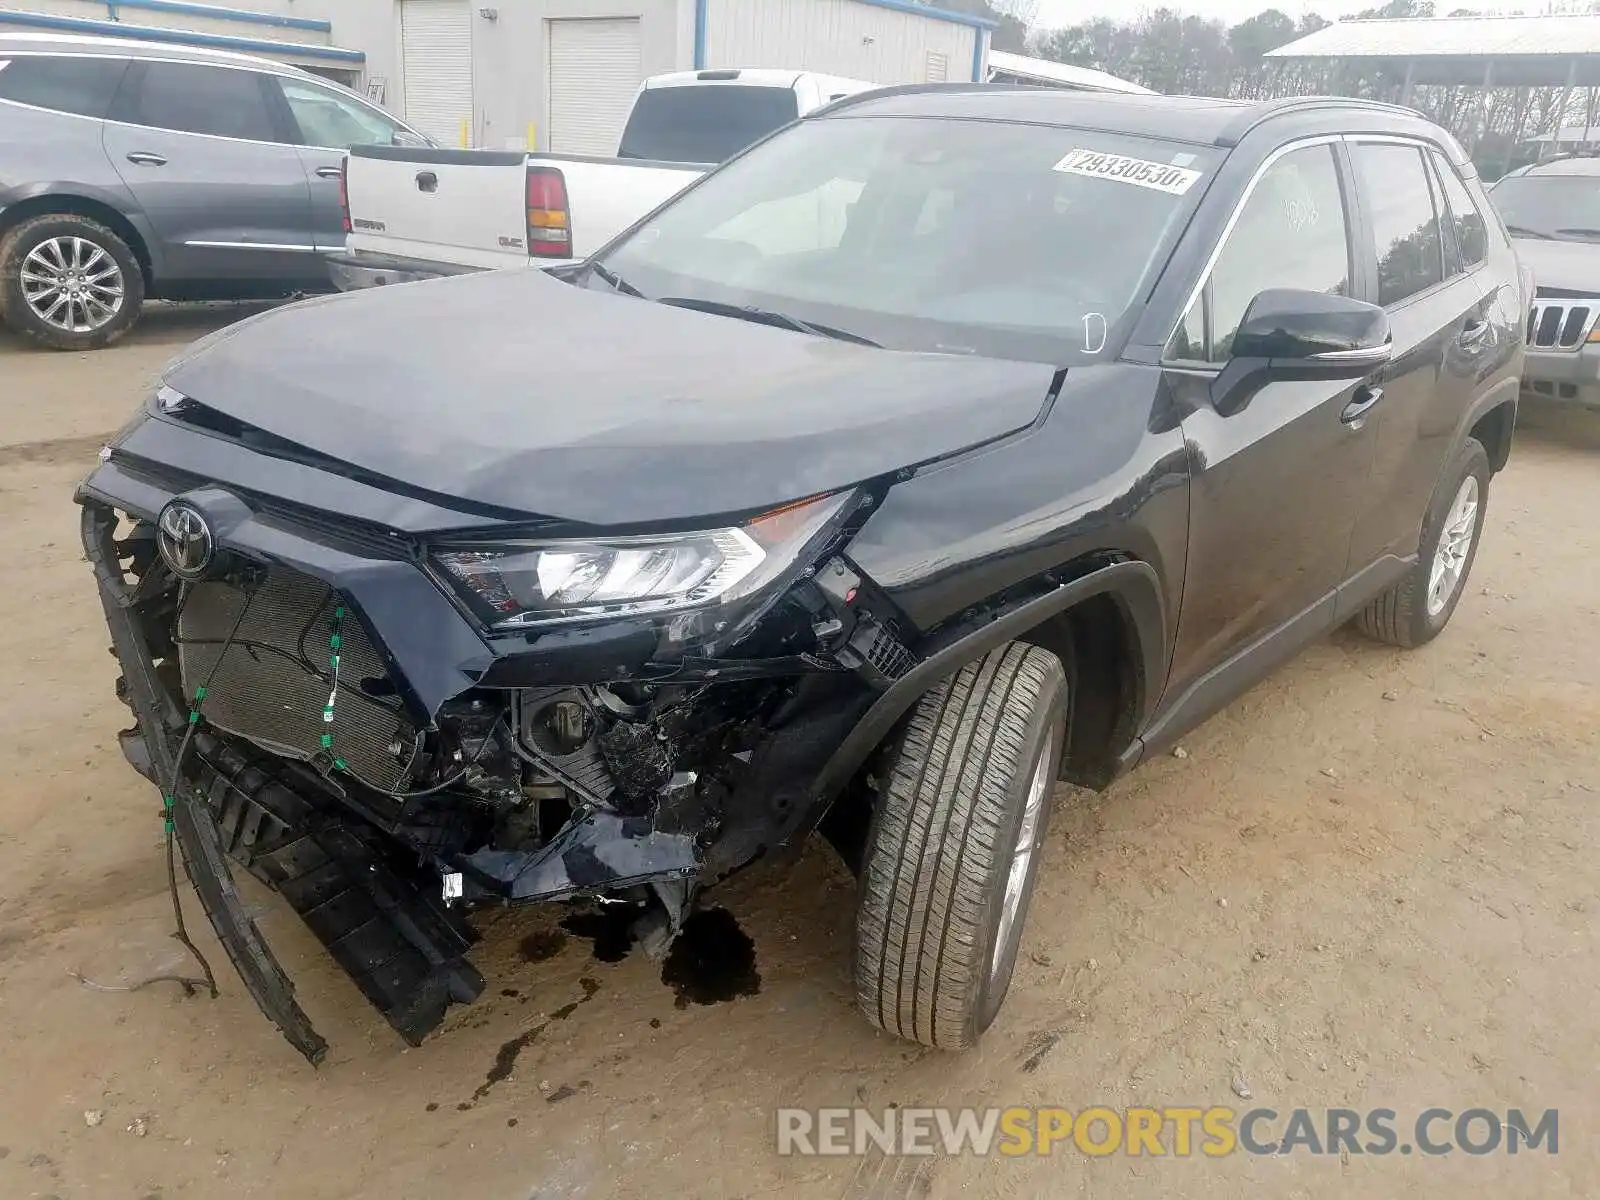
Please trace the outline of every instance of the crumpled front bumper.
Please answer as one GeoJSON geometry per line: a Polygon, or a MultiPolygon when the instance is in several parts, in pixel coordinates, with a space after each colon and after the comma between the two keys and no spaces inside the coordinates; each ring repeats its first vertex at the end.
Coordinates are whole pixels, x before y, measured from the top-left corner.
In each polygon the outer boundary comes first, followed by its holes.
{"type": "Polygon", "coordinates": [[[82,519],[83,543],[94,572],[117,659],[123,666],[123,691],[136,719],[138,739],[123,738],[131,760],[156,780],[169,780],[170,817],[190,877],[216,933],[252,997],[293,1046],[315,1065],[323,1059],[328,1048],[296,1001],[293,986],[277,962],[235,886],[225,854],[220,829],[198,786],[176,774],[176,748],[186,719],[158,679],[144,635],[129,610],[135,596],[121,578],[112,544],[115,515],[101,507],[84,507],[82,519]]]}
{"type": "Polygon", "coordinates": [[[583,813],[538,850],[517,853],[484,850],[435,864],[436,875],[395,869],[374,846],[373,829],[320,794],[309,766],[288,761],[265,773],[202,721],[178,778],[176,759],[188,716],[161,670],[141,609],[156,597],[124,577],[116,538],[119,511],[150,522],[179,494],[202,510],[215,532],[218,552],[319,578],[363,612],[380,638],[420,723],[503,660],[416,564],[307,528],[223,489],[206,486],[180,491],[179,482],[113,455],[79,487],[83,538],[122,673],[119,693],[134,711],[137,724],[119,739],[133,767],[173,798],[171,819],[191,878],[219,937],[251,995],[293,1046],[315,1064],[327,1052],[235,887],[230,859],[282,894],[390,1023],[413,1045],[438,1025],[450,1004],[475,1000],[484,980],[463,956],[476,936],[445,903],[439,877],[459,872],[461,900],[534,902],[644,883],[675,887],[699,869],[693,831],[672,832],[602,811],[583,813]]]}

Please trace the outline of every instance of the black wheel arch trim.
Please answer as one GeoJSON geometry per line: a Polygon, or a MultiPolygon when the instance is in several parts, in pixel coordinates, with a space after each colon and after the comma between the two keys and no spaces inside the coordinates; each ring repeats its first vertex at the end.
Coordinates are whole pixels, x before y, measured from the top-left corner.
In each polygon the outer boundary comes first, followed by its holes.
{"type": "Polygon", "coordinates": [[[1098,595],[1108,595],[1122,606],[1136,640],[1140,680],[1133,729],[1142,728],[1145,715],[1164,678],[1166,659],[1165,609],[1158,575],[1148,563],[1130,559],[1101,566],[1002,612],[979,628],[967,630],[940,646],[899,679],[872,704],[820,770],[811,786],[812,797],[819,807],[831,803],[908,710],[939,680],[998,646],[1018,638],[1075,605],[1098,595]]]}
{"type": "MultiPolygon", "coordinates": [[[[1513,377],[1500,382],[1477,397],[1462,416],[1454,435],[1452,446],[1459,446],[1484,417],[1494,410],[1503,407],[1509,407],[1511,414],[1511,427],[1507,432],[1507,445],[1504,450],[1509,454],[1509,444],[1515,437],[1515,424],[1520,394],[1520,377],[1513,377]]],[[[1502,468],[1504,464],[1504,456],[1497,459],[1495,447],[1485,447],[1490,452],[1492,473],[1502,468]]]]}
{"type": "Polygon", "coordinates": [[[143,251],[143,265],[155,276],[161,272],[162,262],[159,242],[142,209],[128,204],[126,198],[99,186],[69,181],[37,181],[5,192],[5,203],[0,206],[0,235],[21,222],[57,211],[40,205],[39,201],[59,201],[68,206],[58,210],[63,213],[74,213],[73,204],[85,204],[106,210],[131,227],[141,244],[129,248],[138,259],[143,251]],[[15,211],[20,208],[24,210],[20,217],[15,211]]]}

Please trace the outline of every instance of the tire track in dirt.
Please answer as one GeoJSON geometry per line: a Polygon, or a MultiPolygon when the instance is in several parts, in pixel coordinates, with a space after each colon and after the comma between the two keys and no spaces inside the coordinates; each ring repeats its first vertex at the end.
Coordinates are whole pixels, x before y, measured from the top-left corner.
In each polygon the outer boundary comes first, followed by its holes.
{"type": "Polygon", "coordinates": [[[0,446],[0,469],[23,464],[51,465],[69,462],[74,459],[83,459],[88,466],[113,434],[99,434],[51,439],[0,446]]]}

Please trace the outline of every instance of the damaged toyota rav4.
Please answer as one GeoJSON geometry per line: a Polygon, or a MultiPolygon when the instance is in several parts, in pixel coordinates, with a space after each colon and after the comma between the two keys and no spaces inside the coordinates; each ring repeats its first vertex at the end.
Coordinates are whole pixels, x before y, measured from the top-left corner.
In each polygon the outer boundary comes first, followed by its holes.
{"type": "MultiPolygon", "coordinates": [[[[79,489],[84,534],[135,723],[120,739],[131,764],[158,786],[189,876],[246,986],[294,1045],[314,1061],[326,1050],[233,884],[237,867],[277,890],[401,1035],[414,1043],[482,990],[466,914],[483,905],[626,900],[657,947],[730,875],[826,835],[858,877],[853,968],[860,1007],[876,1026],[936,1047],[969,1047],[995,1018],[1010,984],[1056,781],[1102,788],[1238,694],[1309,640],[1346,621],[1401,647],[1427,643],[1451,618],[1476,552],[1491,480],[1511,448],[1529,286],[1460,146],[1412,112],[1342,100],[1252,104],[939,85],[869,92],[802,119],[719,168],[579,265],[461,277],[307,301],[235,324],[180,356],[79,489]]],[[[529,239],[562,237],[561,212],[530,208],[529,239]]]]}

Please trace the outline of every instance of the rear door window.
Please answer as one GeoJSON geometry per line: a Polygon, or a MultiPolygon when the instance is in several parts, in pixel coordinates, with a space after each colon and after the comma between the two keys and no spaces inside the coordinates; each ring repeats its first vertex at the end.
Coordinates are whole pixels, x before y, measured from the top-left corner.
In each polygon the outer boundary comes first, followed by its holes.
{"type": "Polygon", "coordinates": [[[97,118],[105,117],[128,65],[128,60],[119,58],[64,56],[22,56],[8,60],[0,60],[0,99],[65,113],[97,118]]]}
{"type": "Polygon", "coordinates": [[[736,84],[647,88],[639,93],[621,140],[619,156],[623,158],[706,164],[719,163],[798,117],[798,103],[793,89],[736,84]]]}
{"type": "Polygon", "coordinates": [[[1379,288],[1378,302],[1385,307],[1395,305],[1441,282],[1444,278],[1441,227],[1420,147],[1411,144],[1357,143],[1351,147],[1374,237],[1379,288]]]}
{"type": "Polygon", "coordinates": [[[358,145],[394,145],[402,126],[386,115],[330,90],[281,76],[277,81],[305,145],[319,148],[342,149],[358,145]]]}
{"type": "Polygon", "coordinates": [[[130,123],[179,132],[265,142],[282,141],[272,119],[265,86],[270,82],[265,75],[254,71],[184,63],[148,62],[119,105],[117,117],[130,123]]]}

